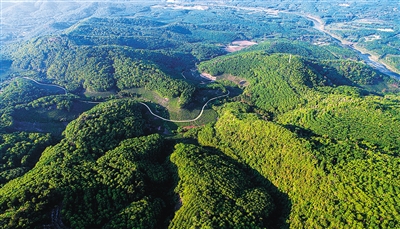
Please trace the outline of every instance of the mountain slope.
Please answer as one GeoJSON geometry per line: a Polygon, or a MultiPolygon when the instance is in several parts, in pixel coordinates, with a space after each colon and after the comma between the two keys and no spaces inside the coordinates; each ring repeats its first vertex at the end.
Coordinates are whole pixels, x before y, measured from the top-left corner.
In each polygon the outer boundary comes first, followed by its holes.
{"type": "MultiPolygon", "coordinates": [[[[215,125],[206,128],[199,132],[198,139],[202,145],[216,147],[233,159],[248,165],[270,181],[280,190],[289,195],[290,216],[288,222],[291,228],[313,228],[317,227],[328,228],[345,228],[364,227],[382,225],[392,228],[399,223],[398,191],[400,190],[400,183],[397,178],[399,160],[398,156],[389,156],[372,147],[348,140],[340,141],[331,140],[326,136],[317,143],[315,138],[305,139],[300,138],[289,130],[275,123],[264,121],[255,114],[244,113],[242,108],[238,110],[238,105],[228,104],[220,112],[220,118],[215,125]],[[389,193],[383,196],[379,193],[389,193]]],[[[283,207],[281,214],[286,211],[283,207]]]]}

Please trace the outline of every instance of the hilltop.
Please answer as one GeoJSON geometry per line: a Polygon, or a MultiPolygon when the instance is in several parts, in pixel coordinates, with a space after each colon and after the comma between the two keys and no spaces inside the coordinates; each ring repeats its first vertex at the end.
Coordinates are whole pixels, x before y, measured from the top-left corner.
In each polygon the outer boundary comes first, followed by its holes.
{"type": "MultiPolygon", "coordinates": [[[[368,228],[396,228],[400,223],[399,204],[400,82],[366,63],[364,56],[317,29],[304,12],[321,19],[327,29],[344,39],[350,39],[362,46],[366,35],[372,43],[380,36],[388,41],[392,39],[392,30],[382,30],[375,36],[364,34],[366,28],[354,30],[351,37],[345,29],[357,22],[364,22],[376,9],[364,12],[369,3],[326,3],[326,10],[321,11],[324,2],[306,3],[283,1],[276,3],[253,1],[193,1],[181,3],[169,1],[144,4],[139,7],[130,3],[62,3],[51,13],[51,2],[14,3],[33,15],[42,14],[50,17],[37,31],[40,36],[26,26],[26,37],[19,37],[20,30],[16,29],[2,49],[0,107],[0,228],[368,228]],[[52,34],[43,34],[40,30],[50,25],[52,34]],[[65,22],[61,16],[63,11],[67,11],[65,22]]],[[[378,10],[389,9],[384,0],[377,5],[378,10]]],[[[391,19],[380,25],[387,29],[396,21],[391,19]]],[[[393,49],[388,49],[388,58],[396,58],[393,49]]]]}

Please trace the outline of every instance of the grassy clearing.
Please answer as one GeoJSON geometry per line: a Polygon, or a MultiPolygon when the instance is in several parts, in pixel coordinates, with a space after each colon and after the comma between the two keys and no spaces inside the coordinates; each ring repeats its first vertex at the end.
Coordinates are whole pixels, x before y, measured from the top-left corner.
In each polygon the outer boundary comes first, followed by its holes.
{"type": "Polygon", "coordinates": [[[134,89],[124,90],[127,92],[135,95],[145,101],[150,101],[160,105],[161,106],[166,108],[170,111],[175,111],[179,110],[178,101],[180,100],[177,98],[171,98],[173,99],[168,98],[164,98],[161,96],[156,92],[147,90],[144,88],[132,88],[134,89]]]}
{"type": "MultiPolygon", "coordinates": [[[[170,99],[166,98],[162,98],[160,95],[155,92],[147,90],[143,88],[135,88],[128,91],[135,94],[140,98],[146,101],[151,101],[147,103],[154,113],[168,119],[177,120],[188,120],[193,119],[197,117],[201,111],[202,106],[211,98],[221,95],[221,92],[217,90],[200,90],[193,95],[192,102],[184,109],[179,108],[178,103],[180,98],[174,98],[170,99]]],[[[216,112],[210,109],[211,105],[208,105],[203,113],[202,117],[195,122],[181,123],[176,123],[173,125],[173,129],[179,126],[199,125],[203,125],[209,122],[215,121],[217,117],[216,112]]]]}
{"type": "Polygon", "coordinates": [[[113,95],[116,95],[115,91],[98,92],[90,91],[86,91],[82,94],[86,97],[89,98],[100,98],[102,99],[107,98],[113,95]]]}
{"type": "Polygon", "coordinates": [[[234,83],[236,85],[240,87],[245,87],[250,85],[249,81],[244,78],[231,75],[232,74],[224,74],[219,76],[218,75],[218,80],[227,80],[234,83]]]}
{"type": "MultiPolygon", "coordinates": [[[[14,125],[10,128],[15,131],[26,131],[52,133],[57,135],[61,134],[67,124],[71,121],[75,119],[82,113],[92,108],[97,104],[75,100],[69,111],[65,109],[59,109],[54,105],[47,105],[41,104],[33,106],[24,106],[15,110],[12,114],[14,125]]],[[[145,101],[154,113],[165,118],[175,120],[188,120],[195,119],[199,115],[204,104],[211,98],[222,95],[221,89],[198,89],[194,94],[192,98],[192,102],[184,109],[179,108],[179,98],[174,98],[170,99],[161,97],[158,93],[141,88],[136,88],[124,91],[124,94],[134,99],[145,101]]],[[[150,124],[145,129],[150,133],[156,132],[161,134],[168,135],[174,134],[178,127],[195,126],[201,126],[217,120],[217,113],[210,107],[218,101],[212,101],[205,109],[201,117],[197,121],[182,123],[176,123],[163,121],[153,116],[148,112],[144,113],[146,118],[150,124]]],[[[88,97],[103,98],[113,95],[117,98],[119,97],[114,92],[96,93],[87,92],[84,96],[88,97]]],[[[62,92],[62,89],[49,85],[37,85],[47,90],[62,92]]]]}

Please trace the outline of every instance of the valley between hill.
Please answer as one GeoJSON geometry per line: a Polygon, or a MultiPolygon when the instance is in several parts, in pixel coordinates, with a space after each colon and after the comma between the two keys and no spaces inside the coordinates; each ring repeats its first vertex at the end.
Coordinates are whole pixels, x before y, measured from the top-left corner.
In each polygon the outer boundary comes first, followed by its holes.
{"type": "Polygon", "coordinates": [[[311,2],[283,0],[278,2],[262,1],[149,2],[145,4],[126,2],[97,2],[89,3],[67,2],[5,3],[7,22],[2,40],[8,43],[1,49],[0,88],[0,228],[294,228],[396,228],[400,223],[400,158],[400,81],[347,45],[342,45],[345,40],[380,54],[381,60],[396,65],[399,45],[395,38],[398,26],[397,14],[387,0],[377,3],[363,2],[345,3],[320,1],[311,2]],[[12,10],[18,7],[28,14],[22,22],[23,13],[12,10]],[[45,24],[37,15],[50,16],[45,24]],[[43,22],[41,26],[33,29],[34,22],[43,22]],[[49,33],[40,32],[49,25],[49,33]],[[365,24],[372,17],[374,24],[365,24]],[[21,26],[11,30],[13,23],[21,26]]]}

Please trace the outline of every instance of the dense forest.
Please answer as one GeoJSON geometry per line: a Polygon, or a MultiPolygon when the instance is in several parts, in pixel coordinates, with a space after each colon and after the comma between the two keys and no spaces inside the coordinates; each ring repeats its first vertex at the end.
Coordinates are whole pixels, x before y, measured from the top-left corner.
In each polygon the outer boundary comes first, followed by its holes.
{"type": "Polygon", "coordinates": [[[331,74],[319,77],[322,72],[312,72],[318,68],[305,67],[307,63],[303,58],[293,56],[289,64],[288,55],[267,54],[253,51],[220,58],[202,63],[199,69],[218,75],[230,74],[250,80],[250,84],[238,100],[246,103],[227,104],[219,111],[220,119],[212,126],[205,128],[198,133],[198,139],[200,144],[217,148],[234,159],[249,165],[289,195],[292,205],[290,217],[290,224],[292,228],[309,227],[356,228],[375,227],[392,228],[399,223],[398,196],[389,194],[383,198],[380,193],[399,193],[398,170],[398,141],[400,134],[395,127],[399,126],[398,95],[392,94],[380,95],[364,86],[385,78],[365,66],[360,69],[360,63],[345,65],[323,61],[324,68],[337,69],[335,75],[331,74]],[[368,80],[368,73],[374,80],[368,80]],[[333,76],[345,79],[339,81],[333,76]],[[259,112],[257,108],[261,108],[265,112],[259,112]],[[290,70],[289,78],[284,80],[290,70]],[[366,76],[362,81],[360,75],[366,76]],[[348,84],[337,84],[340,81],[348,84]],[[339,68],[347,68],[346,72],[339,68]],[[268,111],[268,117],[263,113],[268,111]]]}
{"type": "MultiPolygon", "coordinates": [[[[73,228],[103,227],[108,228],[154,228],[163,227],[178,228],[201,227],[236,228],[316,227],[347,228],[374,226],[393,229],[399,222],[398,193],[400,186],[398,179],[398,150],[400,133],[395,126],[400,126],[398,96],[395,92],[395,81],[354,60],[338,60],[331,56],[320,60],[309,55],[319,56],[323,49],[309,50],[308,58],[300,55],[301,45],[295,51],[284,41],[282,47],[271,49],[268,44],[206,61],[199,65],[199,70],[212,74],[222,79],[222,83],[244,92],[231,98],[231,102],[213,108],[218,112],[218,120],[205,126],[187,130],[179,139],[144,132],[151,119],[142,116],[148,112],[132,98],[119,99],[101,103],[68,124],[57,144],[49,135],[20,133],[2,135],[3,160],[1,198],[1,227],[23,228],[62,225],[73,228]],[[246,86],[226,82],[230,75],[247,81],[246,86]],[[376,83],[384,84],[385,90],[372,87],[376,83]],[[43,179],[35,180],[39,175],[43,179]]],[[[71,101],[58,109],[67,111],[77,98],[67,95],[45,95],[23,106],[21,101],[14,101],[19,109],[34,109],[54,106],[65,101],[71,101]]]]}
{"type": "MultiPolygon", "coordinates": [[[[73,23],[53,23],[52,31],[62,31],[6,44],[1,50],[0,87],[0,228],[254,228],[397,228],[400,223],[400,147],[400,81],[365,63],[359,53],[313,27],[313,21],[303,15],[305,10],[321,18],[327,28],[380,55],[380,60],[397,64],[398,44],[389,27],[394,20],[382,14],[375,25],[362,22],[362,5],[349,6],[341,4],[341,12],[334,15],[335,3],[325,3],[329,8],[322,10],[322,2],[294,4],[283,1],[275,3],[234,1],[230,4],[191,1],[186,4],[165,4],[130,8],[121,3],[109,8],[106,3],[90,5],[85,11],[88,17],[73,23]],[[387,29],[374,34],[370,31],[373,26],[387,29]],[[372,35],[382,36],[381,40],[367,40],[372,35]],[[357,30],[349,31],[350,26],[360,26],[357,30]]],[[[380,2],[376,9],[388,9],[380,2]]]]}

